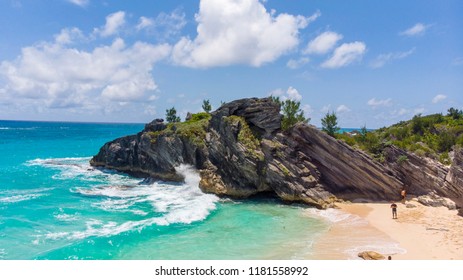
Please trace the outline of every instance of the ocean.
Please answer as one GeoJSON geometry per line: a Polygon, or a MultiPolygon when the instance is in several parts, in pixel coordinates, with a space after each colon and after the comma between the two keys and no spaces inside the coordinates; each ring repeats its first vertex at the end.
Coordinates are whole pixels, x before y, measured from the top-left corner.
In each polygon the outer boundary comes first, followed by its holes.
{"type": "Polygon", "coordinates": [[[312,209],[300,204],[284,204],[273,198],[257,198],[249,200],[234,200],[203,193],[198,189],[199,175],[193,167],[184,165],[178,167],[177,171],[185,176],[185,183],[159,182],[149,182],[113,171],[92,168],[88,162],[104,143],[118,137],[136,133],[143,129],[143,124],[130,124],[0,121],[0,259],[19,260],[43,259],[62,260],[109,260],[113,259],[130,260],[141,260],[264,259],[314,259],[314,244],[342,215],[334,211],[325,212],[312,209]]]}

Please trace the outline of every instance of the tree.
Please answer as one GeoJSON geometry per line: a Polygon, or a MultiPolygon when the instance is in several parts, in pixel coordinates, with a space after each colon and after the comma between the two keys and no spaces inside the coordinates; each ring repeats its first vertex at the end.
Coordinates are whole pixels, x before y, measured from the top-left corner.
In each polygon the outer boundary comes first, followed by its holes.
{"type": "Polygon", "coordinates": [[[361,126],[360,135],[359,137],[361,142],[364,143],[366,140],[366,138],[368,131],[366,127],[366,126],[365,124],[362,128],[361,126]]]}
{"type": "Polygon", "coordinates": [[[170,123],[180,122],[180,116],[179,118],[176,114],[177,112],[175,108],[173,107],[171,108],[166,110],[166,120],[169,124],[170,123]]]}
{"type": "Polygon", "coordinates": [[[208,113],[212,110],[212,106],[210,105],[210,101],[208,100],[203,100],[203,104],[202,107],[205,112],[208,113]]]}
{"type": "Polygon", "coordinates": [[[461,110],[456,109],[452,107],[449,110],[448,108],[448,112],[447,116],[449,116],[453,118],[454,119],[459,119],[463,117],[463,111],[461,110]]]}
{"type": "Polygon", "coordinates": [[[335,113],[333,112],[331,113],[327,112],[325,116],[321,121],[322,125],[322,130],[332,137],[334,137],[335,133],[340,129],[337,125],[338,125],[337,121],[337,117],[335,113]]]}
{"type": "Polygon", "coordinates": [[[416,134],[423,135],[425,129],[424,128],[424,124],[423,120],[421,116],[421,114],[417,114],[419,115],[415,115],[412,119],[412,132],[416,134]]]}
{"type": "Polygon", "coordinates": [[[279,97],[272,96],[272,100],[280,105],[283,116],[281,124],[282,129],[285,130],[289,129],[297,123],[300,122],[308,123],[310,120],[310,118],[305,118],[304,112],[300,107],[300,102],[288,99],[282,102],[279,97]]]}

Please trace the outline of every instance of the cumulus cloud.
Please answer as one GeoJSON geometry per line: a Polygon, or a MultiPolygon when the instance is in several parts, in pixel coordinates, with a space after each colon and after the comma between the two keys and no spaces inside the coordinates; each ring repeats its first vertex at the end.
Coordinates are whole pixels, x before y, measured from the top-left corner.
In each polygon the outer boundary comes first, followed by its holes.
{"type": "Polygon", "coordinates": [[[392,104],[392,100],[390,98],[381,100],[376,100],[376,98],[372,98],[367,102],[367,106],[368,105],[374,108],[382,106],[391,106],[392,104]]]}
{"type": "Polygon", "coordinates": [[[297,89],[291,86],[285,91],[282,89],[276,89],[270,92],[269,95],[269,96],[273,96],[278,97],[283,101],[287,100],[287,99],[295,101],[300,101],[302,100],[302,96],[298,91],[297,89]]]}
{"type": "Polygon", "coordinates": [[[350,108],[345,105],[341,105],[337,107],[336,112],[339,113],[343,113],[350,112],[351,110],[350,108]]]}
{"type": "MultiPolygon", "coordinates": [[[[140,101],[149,98],[157,87],[151,73],[154,63],[168,56],[171,48],[167,45],[153,45],[141,42],[137,42],[130,46],[126,46],[125,42],[119,38],[113,41],[112,45],[100,46],[90,51],[81,50],[69,47],[61,42],[69,42],[58,35],[55,42],[47,42],[23,48],[20,55],[14,61],[1,61],[0,66],[0,78],[5,81],[0,87],[1,91],[10,93],[8,98],[35,100],[36,104],[45,108],[68,108],[73,107],[102,108],[103,104],[133,101],[140,101]]],[[[59,34],[66,34],[65,30],[59,34]]]]}
{"type": "Polygon", "coordinates": [[[417,36],[424,35],[424,34],[429,26],[430,25],[425,25],[421,23],[418,23],[413,26],[399,33],[400,35],[405,36],[412,37],[417,36]]]}
{"type": "Polygon", "coordinates": [[[67,1],[78,6],[83,7],[87,6],[89,4],[89,0],[69,0],[67,1]]]}
{"type": "Polygon", "coordinates": [[[306,48],[303,52],[305,54],[324,54],[330,51],[334,48],[338,41],[342,39],[343,37],[342,35],[334,32],[328,31],[321,34],[311,41],[308,44],[306,48]]]}
{"type": "Polygon", "coordinates": [[[405,58],[409,56],[415,52],[415,48],[413,48],[408,51],[404,52],[397,52],[393,53],[381,54],[374,60],[370,63],[370,67],[374,69],[380,68],[384,66],[387,63],[393,60],[397,60],[405,58]]]}
{"type": "Polygon", "coordinates": [[[299,44],[299,30],[304,28],[319,16],[319,11],[311,17],[295,16],[287,14],[276,15],[275,11],[268,12],[262,3],[257,0],[201,0],[199,12],[196,16],[197,25],[197,37],[192,40],[184,36],[174,47],[172,58],[176,64],[192,67],[201,68],[239,64],[251,65],[257,67],[273,61],[294,48],[299,44]]]}
{"type": "Polygon", "coordinates": [[[109,37],[109,36],[117,34],[122,26],[125,24],[125,12],[121,11],[118,11],[118,12],[111,14],[106,17],[106,21],[105,25],[101,28],[99,28],[95,29],[95,33],[99,34],[103,37],[109,37]]]}
{"type": "Polygon", "coordinates": [[[432,100],[432,104],[433,103],[435,104],[440,102],[446,99],[447,97],[448,96],[441,94],[436,95],[432,100]]]}
{"type": "Polygon", "coordinates": [[[336,48],[331,58],[330,58],[321,64],[321,67],[328,68],[332,68],[332,69],[341,67],[346,66],[356,61],[360,60],[366,50],[366,46],[365,43],[356,41],[352,43],[343,43],[340,47],[336,48]]]}

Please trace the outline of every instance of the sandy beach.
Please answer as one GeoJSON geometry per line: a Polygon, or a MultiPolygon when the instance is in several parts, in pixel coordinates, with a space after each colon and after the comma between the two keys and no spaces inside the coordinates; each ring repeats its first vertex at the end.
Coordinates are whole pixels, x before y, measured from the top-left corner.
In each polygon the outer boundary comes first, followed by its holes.
{"type": "Polygon", "coordinates": [[[372,250],[387,256],[391,256],[393,260],[463,260],[463,217],[457,215],[457,211],[448,209],[444,207],[428,207],[412,200],[405,203],[407,204],[398,203],[398,219],[393,219],[389,203],[341,203],[337,205],[344,215],[337,213],[341,218],[339,222],[334,222],[328,231],[315,246],[315,259],[358,259],[357,255],[359,251],[372,250]]]}

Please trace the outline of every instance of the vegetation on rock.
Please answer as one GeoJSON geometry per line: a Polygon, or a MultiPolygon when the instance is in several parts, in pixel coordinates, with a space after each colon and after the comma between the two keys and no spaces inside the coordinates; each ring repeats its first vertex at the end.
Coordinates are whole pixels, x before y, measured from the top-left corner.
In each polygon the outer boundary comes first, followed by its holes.
{"type": "Polygon", "coordinates": [[[166,121],[169,123],[173,123],[180,122],[180,117],[176,116],[177,112],[175,108],[176,107],[172,107],[172,108],[166,110],[166,121]]]}
{"type": "Polygon", "coordinates": [[[200,112],[202,113],[193,114],[190,120],[184,122],[170,123],[168,124],[166,129],[161,131],[150,132],[151,140],[154,144],[159,136],[167,136],[175,134],[188,139],[193,143],[197,145],[202,147],[205,145],[204,140],[206,136],[206,130],[212,115],[205,112],[200,112]]]}
{"type": "Polygon", "coordinates": [[[300,102],[289,99],[284,100],[286,101],[281,101],[279,97],[272,97],[273,101],[278,103],[281,107],[282,115],[283,113],[283,118],[281,123],[281,127],[283,130],[287,130],[296,124],[296,123],[301,122],[308,123],[310,120],[310,118],[305,118],[304,111],[300,107],[300,102]]]}
{"type": "Polygon", "coordinates": [[[336,133],[339,131],[340,127],[338,126],[337,119],[335,112],[329,113],[328,111],[325,116],[321,121],[322,125],[322,130],[326,132],[329,135],[333,137],[335,136],[335,132],[336,133]]]}
{"type": "Polygon", "coordinates": [[[425,116],[418,114],[408,121],[403,121],[389,127],[381,128],[374,131],[363,131],[352,136],[345,134],[337,134],[336,138],[341,139],[350,145],[355,146],[372,154],[375,158],[380,159],[384,156],[382,154],[385,147],[392,145],[414,153],[418,156],[423,157],[423,156],[435,159],[445,164],[450,164],[449,152],[453,150],[456,146],[463,147],[463,113],[459,110],[451,108],[445,116],[441,114],[436,114],[425,116]]]}
{"type": "Polygon", "coordinates": [[[250,128],[248,124],[244,118],[240,116],[232,115],[233,116],[226,117],[225,121],[228,123],[238,125],[239,129],[237,138],[238,142],[242,144],[245,148],[245,151],[247,155],[260,160],[263,160],[264,156],[262,152],[260,151],[260,147],[261,143],[259,139],[259,136],[254,133],[250,128]]]}
{"type": "Polygon", "coordinates": [[[212,107],[209,100],[203,100],[202,109],[205,111],[203,112],[209,113],[210,113],[210,112],[212,109],[212,107]]]}

